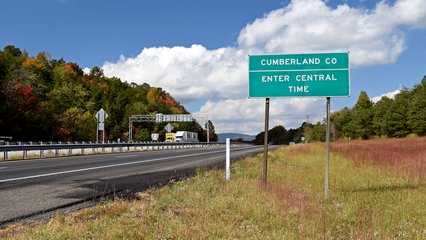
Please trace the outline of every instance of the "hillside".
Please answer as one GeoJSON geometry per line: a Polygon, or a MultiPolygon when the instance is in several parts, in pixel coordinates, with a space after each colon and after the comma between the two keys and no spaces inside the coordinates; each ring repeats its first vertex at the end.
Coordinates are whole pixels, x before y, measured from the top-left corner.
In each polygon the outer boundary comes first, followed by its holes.
{"type": "Polygon", "coordinates": [[[230,138],[231,140],[242,139],[244,141],[251,141],[255,139],[255,137],[247,134],[235,133],[221,133],[216,135],[218,135],[219,142],[220,141],[222,142],[226,140],[226,138],[230,138]]]}
{"type": "MultiPolygon", "coordinates": [[[[48,53],[43,52],[34,57],[29,57],[27,51],[8,45],[0,53],[0,115],[0,136],[12,136],[14,141],[22,140],[87,141],[96,139],[96,121],[94,116],[101,107],[109,114],[105,124],[107,140],[128,139],[128,119],[129,115],[162,113],[166,114],[182,114],[189,113],[172,96],[160,88],[152,87],[147,84],[138,85],[134,83],[127,83],[118,78],[105,76],[99,67],[92,68],[89,74],[85,74],[78,64],[64,61],[63,59],[52,59],[48,53]]],[[[164,134],[164,124],[150,123],[135,123],[133,131],[134,140],[149,141],[152,132],[159,132],[162,138],[164,134]]],[[[198,123],[174,123],[175,129],[193,131],[198,132],[201,139],[206,135],[198,123]]]]}

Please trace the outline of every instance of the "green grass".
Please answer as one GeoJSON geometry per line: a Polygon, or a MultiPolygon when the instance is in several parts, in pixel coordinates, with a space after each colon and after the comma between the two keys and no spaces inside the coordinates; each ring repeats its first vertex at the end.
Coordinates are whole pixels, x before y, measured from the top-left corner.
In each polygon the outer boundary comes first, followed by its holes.
{"type": "Polygon", "coordinates": [[[224,170],[200,171],[196,177],[172,183],[162,189],[154,189],[139,194],[139,200],[130,202],[122,201],[110,202],[64,216],[58,216],[46,223],[41,223],[31,227],[25,227],[17,232],[10,229],[3,232],[4,238],[19,239],[321,239],[325,237],[329,239],[426,239],[426,185],[424,180],[403,178],[386,169],[376,165],[366,163],[358,164],[337,154],[331,154],[329,199],[324,202],[324,168],[325,150],[321,145],[297,145],[289,147],[284,147],[270,153],[268,179],[268,188],[264,189],[261,181],[262,163],[263,157],[259,155],[233,164],[231,181],[224,181],[224,170]]]}

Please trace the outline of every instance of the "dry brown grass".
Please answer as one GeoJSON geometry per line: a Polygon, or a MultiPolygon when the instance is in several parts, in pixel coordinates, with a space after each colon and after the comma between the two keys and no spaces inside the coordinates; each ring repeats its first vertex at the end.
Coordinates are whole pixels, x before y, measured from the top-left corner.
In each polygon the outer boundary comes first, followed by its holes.
{"type": "MultiPolygon", "coordinates": [[[[321,212],[318,210],[322,208],[321,207],[320,203],[311,199],[308,193],[302,191],[302,190],[286,185],[279,184],[272,182],[267,185],[266,191],[268,195],[272,196],[277,199],[280,204],[278,205],[283,215],[290,214],[296,217],[298,225],[297,230],[299,237],[305,238],[307,230],[310,226],[311,222],[310,218],[313,216],[320,216],[321,212]]],[[[259,180],[258,185],[259,191],[265,191],[263,181],[259,180]]]]}
{"type": "Polygon", "coordinates": [[[342,154],[347,157],[355,161],[356,164],[368,163],[372,163],[389,168],[402,175],[415,179],[426,180],[426,137],[420,137],[418,138],[388,139],[349,141],[333,142],[331,145],[331,151],[342,154]]]}
{"type": "Polygon", "coordinates": [[[300,144],[302,145],[297,145],[297,148],[293,147],[294,148],[289,148],[288,153],[288,157],[291,158],[295,158],[302,155],[306,155],[310,153],[312,150],[308,144],[300,144]]]}
{"type": "MultiPolygon", "coordinates": [[[[330,196],[325,202],[323,181],[325,149],[321,144],[298,145],[280,148],[269,153],[270,157],[267,188],[265,190],[261,177],[263,157],[259,155],[233,164],[231,181],[225,181],[223,169],[207,172],[201,171],[195,177],[180,181],[173,182],[161,189],[154,189],[138,194],[138,200],[128,202],[120,201],[105,203],[98,206],[54,218],[48,222],[26,227],[18,225],[3,233],[3,237],[13,239],[193,239],[370,239],[426,239],[426,184],[417,183],[410,177],[399,178],[384,166],[403,169],[405,165],[390,165],[379,161],[374,165],[365,155],[377,160],[371,152],[389,148],[386,141],[341,142],[333,144],[336,152],[336,145],[341,152],[349,155],[351,159],[345,157],[341,154],[332,153],[330,168],[330,196]],[[360,153],[363,149],[368,153],[360,153]]],[[[417,153],[419,146],[408,139],[411,145],[416,145],[411,150],[417,153]]],[[[395,148],[406,143],[397,142],[395,148]]]]}

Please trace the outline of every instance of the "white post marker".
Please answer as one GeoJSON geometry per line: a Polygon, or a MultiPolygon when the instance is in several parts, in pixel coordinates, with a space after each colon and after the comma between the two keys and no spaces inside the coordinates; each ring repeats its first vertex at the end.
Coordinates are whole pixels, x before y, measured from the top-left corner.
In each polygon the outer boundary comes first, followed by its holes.
{"type": "Polygon", "coordinates": [[[226,138],[226,174],[225,179],[228,180],[230,179],[230,173],[231,175],[230,170],[230,138],[226,138]]]}

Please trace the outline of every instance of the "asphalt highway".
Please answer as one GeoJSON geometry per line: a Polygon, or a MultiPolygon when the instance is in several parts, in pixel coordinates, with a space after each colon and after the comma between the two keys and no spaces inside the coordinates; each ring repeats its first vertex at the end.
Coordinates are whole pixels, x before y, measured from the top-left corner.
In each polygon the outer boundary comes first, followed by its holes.
{"type": "MultiPolygon", "coordinates": [[[[0,162],[0,228],[8,224],[46,214],[51,216],[73,206],[81,206],[96,202],[103,198],[109,198],[117,196],[125,197],[148,188],[162,185],[172,179],[194,175],[197,169],[217,166],[225,163],[225,146],[219,147],[194,148],[171,150],[135,152],[82,156],[31,160],[7,161],[0,162]]],[[[231,159],[235,160],[244,156],[256,154],[263,151],[263,146],[235,145],[231,147],[231,159]]]]}

